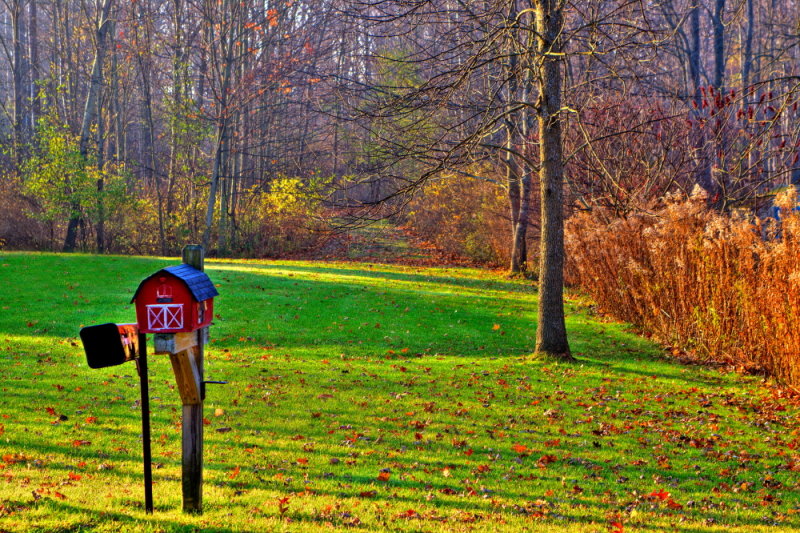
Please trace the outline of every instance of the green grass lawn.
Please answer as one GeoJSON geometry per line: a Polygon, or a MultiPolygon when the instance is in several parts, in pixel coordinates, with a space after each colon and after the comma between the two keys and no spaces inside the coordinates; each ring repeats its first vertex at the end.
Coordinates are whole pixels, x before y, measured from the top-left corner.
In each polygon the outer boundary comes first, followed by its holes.
{"type": "Polygon", "coordinates": [[[0,531],[312,531],[325,530],[470,531],[800,531],[800,428],[798,403],[754,379],[662,359],[660,349],[617,324],[596,320],[578,298],[569,303],[567,320],[577,364],[563,365],[532,360],[537,296],[530,282],[508,280],[486,271],[307,262],[209,261],[206,269],[220,291],[206,359],[206,379],[227,380],[230,385],[210,388],[206,404],[204,515],[181,514],[181,407],[168,357],[150,355],[155,514],[147,517],[143,507],[138,382],[133,363],[95,371],[87,367],[77,333],[82,325],[135,320],[129,300],[141,279],[176,260],[3,252],[0,265],[0,531]]]}

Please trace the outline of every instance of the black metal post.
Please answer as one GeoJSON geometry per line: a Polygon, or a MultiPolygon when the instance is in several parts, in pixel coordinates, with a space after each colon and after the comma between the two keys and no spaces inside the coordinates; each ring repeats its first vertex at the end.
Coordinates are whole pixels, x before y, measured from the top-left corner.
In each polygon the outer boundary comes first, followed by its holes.
{"type": "Polygon", "coordinates": [[[136,360],[137,370],[140,377],[141,404],[142,416],[143,458],[144,474],[145,509],[147,514],[153,514],[152,471],[151,435],[150,422],[149,385],[148,379],[146,335],[141,333],[139,335],[139,356],[136,360]]]}

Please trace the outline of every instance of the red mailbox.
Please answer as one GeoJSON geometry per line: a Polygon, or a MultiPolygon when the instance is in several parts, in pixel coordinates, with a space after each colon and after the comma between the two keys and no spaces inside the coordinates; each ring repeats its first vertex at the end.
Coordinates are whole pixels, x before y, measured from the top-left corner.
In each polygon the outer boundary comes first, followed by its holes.
{"type": "Polygon", "coordinates": [[[185,264],[163,268],[142,281],[130,302],[135,302],[138,327],[141,333],[172,333],[191,332],[209,325],[213,317],[213,298],[219,294],[210,279],[205,273],[185,264]]]}

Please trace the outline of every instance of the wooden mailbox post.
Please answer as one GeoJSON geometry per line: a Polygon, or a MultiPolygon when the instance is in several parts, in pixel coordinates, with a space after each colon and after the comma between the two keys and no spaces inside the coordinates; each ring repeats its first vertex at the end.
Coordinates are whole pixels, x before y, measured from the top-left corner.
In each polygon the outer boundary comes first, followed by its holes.
{"type": "Polygon", "coordinates": [[[154,333],[154,353],[169,355],[183,406],[182,421],[182,471],[183,511],[189,513],[202,513],[203,429],[203,403],[205,395],[204,366],[204,346],[208,341],[208,327],[213,317],[213,297],[219,295],[213,284],[204,272],[204,249],[198,245],[189,245],[183,249],[183,265],[165,268],[142,281],[132,300],[136,304],[137,320],[141,333],[154,333]]]}

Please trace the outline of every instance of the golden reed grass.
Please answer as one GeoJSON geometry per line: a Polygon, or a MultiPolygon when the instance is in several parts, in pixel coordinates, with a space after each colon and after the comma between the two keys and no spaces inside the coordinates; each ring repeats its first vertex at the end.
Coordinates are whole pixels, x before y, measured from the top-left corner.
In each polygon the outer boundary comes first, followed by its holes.
{"type": "Polygon", "coordinates": [[[603,219],[603,213],[580,214],[569,219],[567,230],[568,262],[567,273],[569,282],[581,286],[604,311],[622,320],[642,327],[663,343],[685,349],[704,359],[735,366],[738,370],[764,372],[795,388],[800,386],[800,215],[791,209],[797,205],[795,189],[791,188],[775,201],[786,214],[779,224],[751,218],[721,215],[708,209],[704,197],[697,193],[689,198],[670,198],[659,210],[622,219],[603,219]]]}

